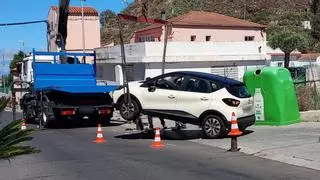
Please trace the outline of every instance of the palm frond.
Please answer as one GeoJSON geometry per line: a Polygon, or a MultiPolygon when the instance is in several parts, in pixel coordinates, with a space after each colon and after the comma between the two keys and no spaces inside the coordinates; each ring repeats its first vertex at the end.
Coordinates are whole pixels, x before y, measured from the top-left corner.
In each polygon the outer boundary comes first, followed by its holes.
{"type": "Polygon", "coordinates": [[[19,131],[21,126],[23,122],[24,121],[18,120],[14,121],[13,121],[8,124],[0,130],[0,140],[6,137],[7,136],[13,134],[11,133],[17,132],[19,131]]]}
{"type": "Polygon", "coordinates": [[[8,147],[0,149],[0,159],[6,159],[14,157],[20,155],[22,155],[36,153],[40,152],[40,151],[32,147],[28,146],[10,146],[12,147],[8,147]]]}
{"type": "Polygon", "coordinates": [[[33,139],[32,134],[35,130],[33,129],[21,130],[21,126],[23,122],[22,120],[17,120],[11,122],[5,126],[5,127],[0,130],[0,159],[6,159],[11,158],[15,156],[40,152],[40,151],[35,149],[35,148],[28,146],[18,146],[18,144],[29,141],[33,139]]]}

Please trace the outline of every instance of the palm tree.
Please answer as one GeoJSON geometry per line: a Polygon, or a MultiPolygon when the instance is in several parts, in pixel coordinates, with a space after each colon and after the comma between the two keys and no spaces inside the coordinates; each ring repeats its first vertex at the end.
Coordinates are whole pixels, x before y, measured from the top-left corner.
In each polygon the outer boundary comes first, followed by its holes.
{"type": "MultiPolygon", "coordinates": [[[[1,129],[0,130],[0,159],[9,159],[19,155],[29,154],[39,152],[39,151],[32,147],[28,146],[23,146],[19,145],[20,143],[29,141],[33,139],[31,136],[32,134],[35,130],[33,129],[21,130],[21,126],[23,122],[22,120],[15,120],[10,123],[1,129]]],[[[0,101],[0,114],[6,106],[6,105],[9,101],[9,99],[1,96],[0,101]]]]}

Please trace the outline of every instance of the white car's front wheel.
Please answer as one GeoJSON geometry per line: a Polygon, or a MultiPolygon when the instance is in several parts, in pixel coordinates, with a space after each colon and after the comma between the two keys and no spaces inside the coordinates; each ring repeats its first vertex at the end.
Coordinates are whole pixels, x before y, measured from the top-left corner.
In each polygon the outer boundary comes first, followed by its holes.
{"type": "Polygon", "coordinates": [[[205,116],[202,122],[202,129],[203,135],[207,138],[212,139],[220,137],[224,135],[226,128],[225,130],[225,125],[220,117],[216,115],[215,115],[210,114],[205,116]]]}
{"type": "Polygon", "coordinates": [[[123,98],[119,103],[118,105],[120,114],[122,118],[129,121],[134,120],[140,116],[141,110],[139,103],[133,98],[131,98],[131,102],[130,103],[125,100],[125,98],[123,98]]]}

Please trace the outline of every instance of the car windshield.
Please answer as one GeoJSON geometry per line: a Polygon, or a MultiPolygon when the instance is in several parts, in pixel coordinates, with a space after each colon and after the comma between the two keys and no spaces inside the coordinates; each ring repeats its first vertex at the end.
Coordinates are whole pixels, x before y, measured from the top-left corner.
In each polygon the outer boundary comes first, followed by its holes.
{"type": "Polygon", "coordinates": [[[226,88],[230,94],[231,94],[239,98],[246,98],[251,97],[251,96],[246,87],[244,84],[240,84],[238,85],[233,85],[226,88]]]}

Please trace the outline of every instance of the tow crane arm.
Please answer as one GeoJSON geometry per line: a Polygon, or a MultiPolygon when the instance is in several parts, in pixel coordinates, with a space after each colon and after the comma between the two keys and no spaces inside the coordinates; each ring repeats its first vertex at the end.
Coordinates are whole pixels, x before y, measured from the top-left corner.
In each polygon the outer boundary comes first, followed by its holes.
{"type": "Polygon", "coordinates": [[[59,7],[58,24],[57,41],[57,45],[62,49],[60,50],[65,51],[65,48],[67,36],[67,28],[69,8],[70,0],[59,0],[59,7]]]}

